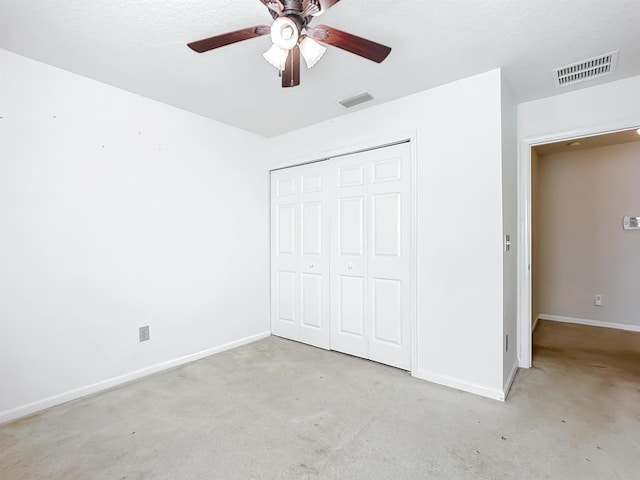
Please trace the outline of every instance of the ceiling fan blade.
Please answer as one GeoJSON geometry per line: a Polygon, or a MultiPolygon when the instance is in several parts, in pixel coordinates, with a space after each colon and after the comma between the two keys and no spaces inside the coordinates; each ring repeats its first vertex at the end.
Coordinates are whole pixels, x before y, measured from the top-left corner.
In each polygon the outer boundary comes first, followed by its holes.
{"type": "Polygon", "coordinates": [[[304,0],[302,6],[301,18],[308,18],[307,23],[311,20],[311,17],[319,15],[322,13],[322,7],[319,0],[304,0]]]}
{"type": "Polygon", "coordinates": [[[285,69],[282,73],[282,87],[285,88],[296,86],[300,84],[300,51],[298,45],[290,51],[285,64],[285,69]]]}
{"type": "Polygon", "coordinates": [[[191,49],[199,53],[207,52],[214,49],[245,40],[265,35],[270,33],[270,27],[263,25],[261,26],[255,26],[204,39],[192,42],[188,44],[191,49]]]}
{"type": "Polygon", "coordinates": [[[391,48],[349,33],[341,31],[325,25],[321,25],[314,28],[308,28],[308,32],[312,38],[320,42],[334,46],[355,54],[373,61],[380,64],[391,52],[391,48]]]}
{"type": "Polygon", "coordinates": [[[341,0],[318,0],[321,5],[321,13],[323,13],[334,5],[340,1],[341,0]]]}
{"type": "Polygon", "coordinates": [[[260,0],[260,2],[264,4],[269,10],[269,12],[274,19],[280,16],[283,12],[284,6],[280,0],[260,0]]]}

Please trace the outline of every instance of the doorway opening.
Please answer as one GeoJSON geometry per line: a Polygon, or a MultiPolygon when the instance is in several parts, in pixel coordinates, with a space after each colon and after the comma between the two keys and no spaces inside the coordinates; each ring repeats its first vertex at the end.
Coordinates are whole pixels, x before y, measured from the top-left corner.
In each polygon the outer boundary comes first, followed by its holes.
{"type": "MultiPolygon", "coordinates": [[[[640,133],[634,129],[562,139],[540,139],[527,145],[528,157],[521,166],[520,216],[523,245],[519,260],[519,317],[520,340],[519,349],[520,367],[530,367],[537,347],[548,352],[571,349],[594,353],[589,339],[603,329],[597,327],[640,332],[640,320],[635,310],[635,288],[640,282],[640,229],[624,228],[640,215],[640,195],[636,179],[640,177],[640,133]],[[564,346],[558,343],[560,336],[569,342],[564,346]]],[[[602,345],[600,353],[616,350],[602,345]]],[[[606,363],[606,359],[595,360],[591,358],[590,363],[606,363]]],[[[613,336],[615,332],[607,332],[603,339],[613,336]]],[[[612,340],[612,345],[626,343],[612,340]]]]}

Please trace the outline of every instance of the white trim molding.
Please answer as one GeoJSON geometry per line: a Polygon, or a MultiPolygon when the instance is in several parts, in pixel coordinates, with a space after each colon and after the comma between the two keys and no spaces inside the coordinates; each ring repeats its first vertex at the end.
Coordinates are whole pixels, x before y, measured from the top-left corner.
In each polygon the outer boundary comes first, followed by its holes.
{"type": "Polygon", "coordinates": [[[525,139],[519,142],[518,149],[517,180],[517,207],[518,211],[517,216],[519,248],[517,250],[517,284],[518,344],[517,356],[520,368],[530,368],[532,364],[531,323],[532,310],[531,306],[532,286],[531,271],[531,149],[536,140],[532,139],[525,139]]]}
{"type": "Polygon", "coordinates": [[[504,397],[504,401],[508,397],[509,393],[514,381],[519,368],[518,362],[516,360],[512,366],[509,375],[506,380],[503,387],[504,397]]]}
{"type": "Polygon", "coordinates": [[[272,332],[267,331],[218,346],[145,368],[75,389],[19,407],[0,413],[0,425],[37,413],[49,408],[118,386],[149,375],[192,362],[219,353],[270,337],[272,332]]]}
{"type": "Polygon", "coordinates": [[[534,334],[539,324],[540,316],[539,314],[535,319],[532,325],[531,331],[532,335],[534,334]]]}
{"type": "Polygon", "coordinates": [[[562,316],[545,314],[540,314],[537,319],[556,322],[574,324],[596,327],[615,329],[634,332],[640,332],[640,326],[636,325],[607,322],[602,321],[562,316]]]}
{"type": "Polygon", "coordinates": [[[504,402],[506,398],[505,392],[499,388],[493,388],[488,386],[476,384],[445,375],[438,374],[424,370],[418,370],[411,374],[416,378],[428,381],[437,384],[492,399],[504,402]]]}

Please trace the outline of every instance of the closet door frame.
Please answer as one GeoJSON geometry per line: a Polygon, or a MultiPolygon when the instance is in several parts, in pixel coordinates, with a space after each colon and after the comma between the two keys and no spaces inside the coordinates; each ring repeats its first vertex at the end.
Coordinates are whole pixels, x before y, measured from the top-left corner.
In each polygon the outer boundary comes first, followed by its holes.
{"type": "MultiPolygon", "coordinates": [[[[357,141],[349,145],[300,156],[295,159],[282,161],[271,167],[270,172],[292,167],[313,163],[327,161],[333,158],[407,142],[410,146],[411,191],[410,193],[411,219],[410,223],[411,255],[410,289],[411,305],[410,321],[411,327],[411,367],[410,372],[414,377],[419,367],[419,342],[420,330],[418,321],[419,315],[417,298],[418,278],[417,274],[418,252],[418,207],[419,193],[417,188],[418,166],[418,136],[415,130],[407,131],[405,130],[366,138],[361,141],[357,141]]],[[[270,308],[273,312],[273,304],[270,308]]]]}

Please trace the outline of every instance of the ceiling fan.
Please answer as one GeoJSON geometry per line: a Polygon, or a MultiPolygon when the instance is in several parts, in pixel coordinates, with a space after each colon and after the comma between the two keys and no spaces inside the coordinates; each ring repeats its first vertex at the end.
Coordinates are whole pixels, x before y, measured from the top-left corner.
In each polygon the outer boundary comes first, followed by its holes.
{"type": "Polygon", "coordinates": [[[294,87],[300,84],[300,55],[304,58],[308,68],[313,67],[326,51],[325,44],[337,47],[378,63],[382,62],[391,53],[391,48],[325,25],[313,27],[309,25],[313,18],[322,14],[341,0],[260,0],[268,9],[274,20],[271,26],[259,25],[192,42],[187,45],[196,52],[201,53],[245,40],[270,34],[274,45],[263,55],[266,60],[279,70],[282,80],[282,87],[294,87]]]}

